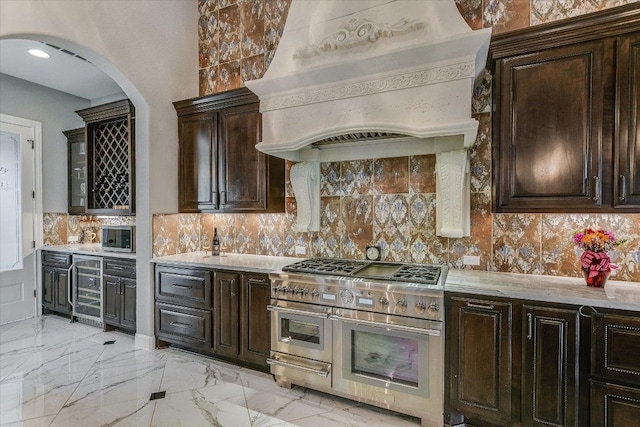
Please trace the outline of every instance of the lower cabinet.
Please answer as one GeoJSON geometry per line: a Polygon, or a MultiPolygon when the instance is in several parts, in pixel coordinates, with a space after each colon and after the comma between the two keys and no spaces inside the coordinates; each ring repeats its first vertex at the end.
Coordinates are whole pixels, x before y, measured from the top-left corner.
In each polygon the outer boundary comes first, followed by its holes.
{"type": "Polygon", "coordinates": [[[69,302],[71,298],[70,291],[70,282],[71,278],[69,269],[71,265],[71,256],[67,254],[58,253],[50,251],[42,251],[42,304],[44,309],[64,314],[71,314],[71,306],[69,302]]]}
{"type": "Polygon", "coordinates": [[[589,417],[588,410],[589,323],[587,318],[581,323],[578,306],[553,306],[537,302],[455,294],[447,294],[446,299],[446,357],[448,369],[446,385],[446,419],[453,425],[460,423],[477,426],[585,426],[589,417]]]}
{"type": "Polygon", "coordinates": [[[268,372],[269,368],[265,361],[269,357],[270,341],[270,317],[266,307],[270,301],[270,282],[267,274],[201,269],[197,268],[157,265],[155,277],[156,281],[156,335],[159,340],[220,358],[228,361],[268,372]]]}
{"type": "Polygon", "coordinates": [[[591,427],[631,427],[639,425],[640,421],[640,389],[613,384],[594,381],[591,386],[591,427]]]}
{"type": "Polygon", "coordinates": [[[109,326],[135,332],[136,328],[136,294],[135,261],[120,259],[105,258],[104,263],[103,286],[103,320],[105,327],[109,326]]]}

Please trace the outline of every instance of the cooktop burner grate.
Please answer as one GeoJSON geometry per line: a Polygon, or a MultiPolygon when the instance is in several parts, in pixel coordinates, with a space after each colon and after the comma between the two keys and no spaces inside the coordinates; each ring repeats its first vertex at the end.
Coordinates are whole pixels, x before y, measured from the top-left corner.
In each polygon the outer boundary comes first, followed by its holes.
{"type": "Polygon", "coordinates": [[[404,265],[390,277],[393,279],[407,281],[414,281],[424,283],[434,283],[438,280],[441,269],[437,266],[429,265],[404,265]]]}
{"type": "Polygon", "coordinates": [[[312,258],[288,265],[282,268],[283,271],[306,273],[328,274],[343,275],[350,276],[355,271],[369,264],[368,262],[363,261],[326,258],[312,258]]]}

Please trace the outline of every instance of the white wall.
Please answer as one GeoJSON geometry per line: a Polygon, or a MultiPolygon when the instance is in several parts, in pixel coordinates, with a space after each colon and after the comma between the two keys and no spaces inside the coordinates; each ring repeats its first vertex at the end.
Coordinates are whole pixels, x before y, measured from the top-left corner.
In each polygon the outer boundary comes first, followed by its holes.
{"type": "Polygon", "coordinates": [[[193,97],[198,95],[198,11],[197,0],[164,1],[146,0],[129,1],[67,0],[1,0],[0,5],[0,37],[30,38],[66,47],[87,59],[117,82],[136,107],[137,275],[137,327],[136,344],[145,347],[153,346],[153,285],[150,265],[152,236],[151,231],[151,220],[153,212],[177,212],[177,121],[172,101],[193,97]]]}
{"type": "Polygon", "coordinates": [[[42,152],[43,208],[44,212],[67,212],[67,141],[62,131],[81,127],[85,124],[75,111],[90,106],[90,102],[85,99],[42,86],[4,74],[0,74],[0,113],[42,122],[42,152]]]}

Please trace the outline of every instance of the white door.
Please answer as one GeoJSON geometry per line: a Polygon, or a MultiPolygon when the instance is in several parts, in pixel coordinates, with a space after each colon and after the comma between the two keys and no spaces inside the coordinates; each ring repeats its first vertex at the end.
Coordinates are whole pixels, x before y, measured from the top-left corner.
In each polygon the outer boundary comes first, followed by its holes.
{"type": "Polygon", "coordinates": [[[31,122],[21,119],[14,120],[9,116],[2,115],[0,122],[0,325],[18,320],[34,317],[36,313],[36,261],[35,240],[36,210],[34,194],[35,190],[35,152],[34,147],[37,130],[36,122],[31,122]]]}

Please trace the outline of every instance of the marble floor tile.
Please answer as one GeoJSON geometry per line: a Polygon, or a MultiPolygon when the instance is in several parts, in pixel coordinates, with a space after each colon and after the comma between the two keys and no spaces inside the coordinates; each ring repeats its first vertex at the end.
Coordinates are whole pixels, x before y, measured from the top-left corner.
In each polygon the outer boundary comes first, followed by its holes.
{"type": "Polygon", "coordinates": [[[57,316],[42,317],[0,326],[0,426],[22,427],[113,426],[216,426],[220,427],[371,426],[417,426],[419,420],[300,387],[285,389],[278,386],[271,375],[237,366],[208,357],[172,348],[147,351],[135,348],[133,336],[117,331],[107,332],[57,316]],[[150,400],[151,394],[160,391],[167,392],[163,398],[150,400]]]}

